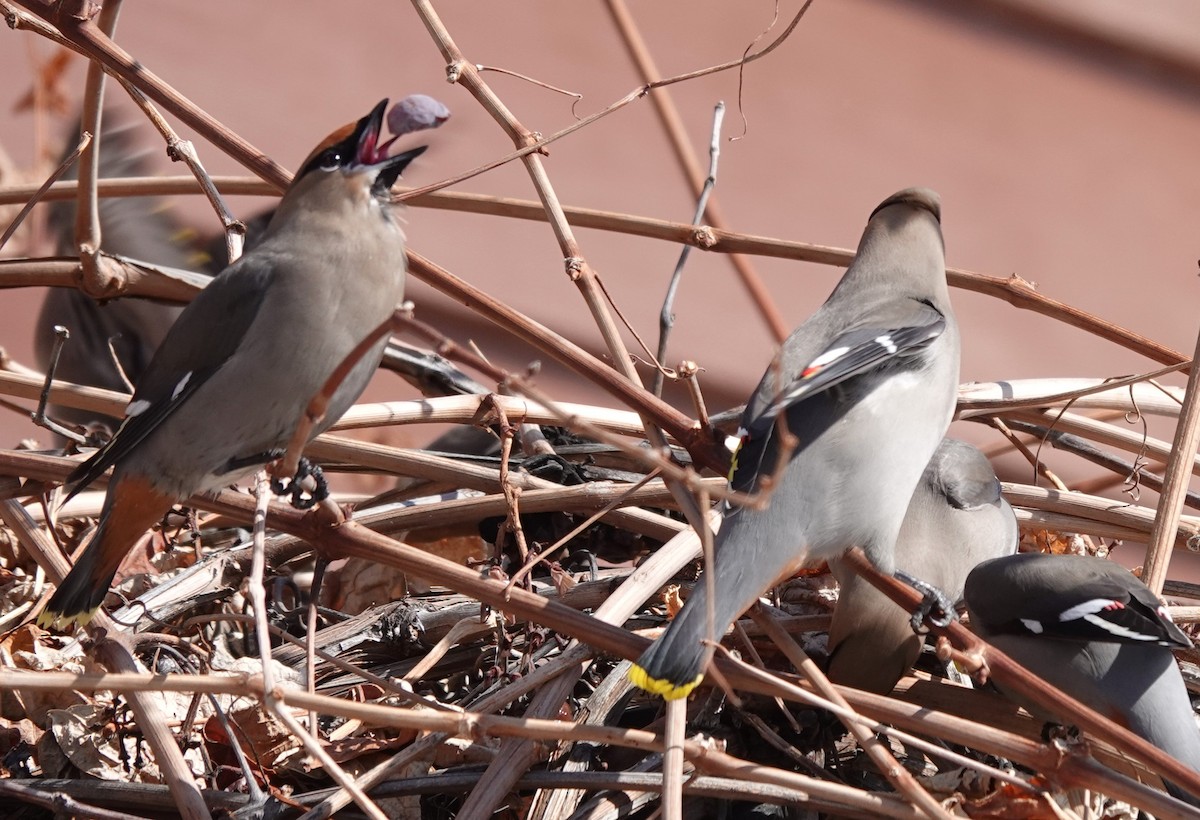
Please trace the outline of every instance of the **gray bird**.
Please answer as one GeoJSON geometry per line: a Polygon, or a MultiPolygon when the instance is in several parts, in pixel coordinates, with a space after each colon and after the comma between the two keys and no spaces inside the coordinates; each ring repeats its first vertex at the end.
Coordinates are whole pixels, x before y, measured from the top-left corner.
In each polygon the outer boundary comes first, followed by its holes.
{"type": "MultiPolygon", "coordinates": [[[[965,584],[965,597],[973,629],[991,644],[1052,685],[1138,735],[1189,766],[1200,771],[1200,733],[1186,688],[1171,649],[1192,647],[1191,641],[1170,619],[1161,600],[1127,570],[1109,561],[1089,556],[1023,554],[988,560],[972,570],[965,584]]],[[[1167,790],[1174,796],[1200,806],[1198,799],[1168,782],[1167,790]]],[[[1016,699],[1034,713],[1050,719],[1042,707],[1016,699]]]]}
{"type": "MultiPolygon", "coordinates": [[[[941,590],[952,602],[961,599],[968,572],[982,561],[1015,553],[1020,535],[1012,507],[1002,498],[1000,484],[987,458],[975,446],[946,437],[930,460],[912,497],[895,546],[895,567],[941,590]]],[[[829,635],[830,654],[828,676],[833,682],[886,695],[912,666],[924,645],[924,637],[913,632],[910,615],[870,583],[834,559],[830,565],[840,584],[840,593],[829,635]]]]}
{"type": "MultiPolygon", "coordinates": [[[[48,366],[55,339],[54,327],[61,324],[72,334],[62,351],[56,372],[57,379],[119,391],[126,390],[125,382],[113,361],[110,344],[125,375],[136,382],[183,307],[143,299],[123,298],[101,305],[74,288],[51,288],[45,296],[34,331],[35,358],[44,370],[48,366]]],[[[98,214],[105,251],[172,268],[193,269],[204,263],[204,256],[161,197],[105,197],[98,199],[98,214]]],[[[101,177],[145,176],[151,171],[146,150],[140,146],[136,136],[136,120],[115,109],[104,111],[105,127],[99,145],[99,168],[101,177]]],[[[76,209],[74,199],[54,203],[48,221],[57,238],[57,252],[67,256],[77,252],[73,241],[76,209]]],[[[59,419],[84,426],[98,422],[116,427],[116,421],[89,411],[53,406],[50,413],[59,419]]],[[[78,170],[73,167],[63,178],[74,179],[78,170]]]]}
{"type": "Polygon", "coordinates": [[[883,572],[894,571],[892,550],[912,492],[948,426],[955,404],[959,365],[959,339],[946,283],[939,197],[931,190],[916,188],[893,194],[872,212],[854,260],[829,298],[784,344],[775,364],[768,368],[742,416],[742,440],[730,478],[734,491],[757,492],[762,478],[780,473],[766,509],[728,508],[715,544],[715,597],[709,601],[703,581],[661,637],[643,654],[629,676],[636,685],[669,699],[683,697],[700,682],[709,657],[707,608],[712,605],[715,639],[769,587],[807,563],[833,557],[860,545],[883,572]],[[781,427],[797,438],[797,444],[779,473],[781,427]]]}
{"type": "MultiPolygon", "coordinates": [[[[308,405],[348,354],[391,315],[404,293],[405,245],[400,208],[390,201],[389,189],[423,147],[388,157],[390,141],[380,144],[386,99],[366,117],[331,134],[305,159],[258,244],[217,276],[182,312],[143,373],[116,436],[68,477],[72,495],[114,466],[98,526],[82,555],[39,617],[39,624],[53,628],[86,623],[102,601],[120,563],[136,540],[178,501],[195,493],[216,489],[281,455],[308,405]]],[[[340,384],[313,436],[337,420],[362,392],[380,360],[386,335],[363,357],[340,384]]]]}

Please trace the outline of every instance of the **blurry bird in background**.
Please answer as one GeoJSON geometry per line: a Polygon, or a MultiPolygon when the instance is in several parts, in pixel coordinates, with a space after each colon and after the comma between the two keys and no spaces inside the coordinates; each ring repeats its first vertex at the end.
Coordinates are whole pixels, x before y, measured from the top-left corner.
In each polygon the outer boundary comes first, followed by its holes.
{"type": "MultiPolygon", "coordinates": [[[[139,298],[118,298],[102,305],[74,288],[52,288],[47,291],[35,328],[35,353],[39,368],[47,370],[56,338],[54,327],[58,324],[68,329],[71,338],[63,347],[57,363],[56,378],[73,383],[126,392],[130,383],[137,381],[183,307],[139,298]]],[[[210,255],[205,243],[181,221],[163,197],[103,197],[97,200],[103,250],[152,264],[213,274],[225,266],[224,238],[218,258],[210,255]]],[[[144,139],[142,119],[115,107],[105,111],[102,136],[99,142],[99,177],[149,176],[153,171],[153,143],[144,139]]],[[[52,204],[49,219],[59,255],[75,255],[75,200],[67,199],[52,204]]],[[[50,414],[58,420],[84,427],[100,423],[114,431],[120,420],[89,411],[53,406],[50,414]]],[[[78,171],[73,166],[63,177],[75,180],[78,171]]]]}

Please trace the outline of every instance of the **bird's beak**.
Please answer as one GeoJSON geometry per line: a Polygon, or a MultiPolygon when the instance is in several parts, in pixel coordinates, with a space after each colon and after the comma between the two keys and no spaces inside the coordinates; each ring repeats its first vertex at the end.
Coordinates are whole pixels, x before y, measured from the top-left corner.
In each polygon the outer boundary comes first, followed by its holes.
{"type": "Polygon", "coordinates": [[[386,152],[390,142],[380,146],[379,141],[382,131],[384,117],[388,102],[386,98],[378,103],[369,114],[358,122],[355,129],[355,135],[357,146],[356,157],[358,164],[366,166],[374,165],[386,159],[386,152]]]}
{"type": "Polygon", "coordinates": [[[360,120],[356,127],[355,135],[357,139],[356,158],[357,164],[377,169],[376,180],[372,187],[386,189],[392,186],[409,163],[426,150],[426,146],[421,146],[391,157],[388,156],[388,150],[397,137],[380,143],[388,100],[385,98],[379,102],[367,116],[360,120]]]}

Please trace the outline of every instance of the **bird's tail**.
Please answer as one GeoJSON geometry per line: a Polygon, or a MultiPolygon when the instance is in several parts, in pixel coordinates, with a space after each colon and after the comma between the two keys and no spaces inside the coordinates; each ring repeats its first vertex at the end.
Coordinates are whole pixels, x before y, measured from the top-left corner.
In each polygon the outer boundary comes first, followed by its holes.
{"type": "Polygon", "coordinates": [[[666,630],[641,656],[628,674],[630,681],[640,688],[669,700],[684,698],[703,680],[703,672],[713,651],[702,642],[706,637],[707,619],[703,602],[695,595],[668,626],[666,630]]]}
{"type": "Polygon", "coordinates": [[[63,632],[74,624],[85,626],[93,617],[104,599],[120,565],[138,539],[170,509],[175,500],[154,489],[147,480],[139,477],[124,477],[114,480],[107,495],[98,526],[77,562],[59,585],[37,620],[39,627],[63,632]]]}

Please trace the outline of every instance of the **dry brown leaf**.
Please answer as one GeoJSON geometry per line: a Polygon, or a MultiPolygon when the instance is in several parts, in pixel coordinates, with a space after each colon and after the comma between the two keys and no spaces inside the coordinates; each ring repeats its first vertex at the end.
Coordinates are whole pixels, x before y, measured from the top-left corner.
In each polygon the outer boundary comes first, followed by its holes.
{"type": "Polygon", "coordinates": [[[669,585],[663,593],[662,598],[666,606],[668,616],[673,619],[683,607],[683,600],[680,595],[681,586],[677,585],[669,585]]]}
{"type": "MultiPolygon", "coordinates": [[[[89,665],[78,642],[70,639],[47,638],[41,630],[30,623],[8,633],[0,643],[0,657],[6,667],[26,671],[65,671],[78,673],[88,671],[89,665]]],[[[5,699],[6,717],[14,719],[25,716],[39,725],[46,725],[48,711],[64,709],[89,702],[81,693],[71,690],[54,691],[17,689],[9,693],[21,714],[12,713],[8,698],[5,699]]]]}
{"type": "Polygon", "coordinates": [[[977,800],[963,800],[960,807],[971,818],[992,818],[996,820],[1056,820],[1060,816],[1047,803],[1045,797],[1034,797],[1010,784],[1002,783],[996,790],[977,800]]]}
{"type": "Polygon", "coordinates": [[[202,732],[208,754],[214,763],[232,769],[237,767],[238,761],[231,747],[235,741],[242,749],[252,770],[260,782],[267,782],[264,773],[277,769],[281,757],[301,747],[300,741],[292,735],[282,723],[256,706],[249,706],[229,711],[226,720],[234,729],[235,738],[230,738],[220,720],[215,716],[209,718],[204,725],[202,732]]]}
{"type": "Polygon", "coordinates": [[[48,731],[71,764],[85,773],[98,779],[115,781],[128,779],[129,773],[124,770],[117,735],[113,730],[111,708],[97,704],[83,703],[64,709],[51,709],[48,714],[48,731]]]}

